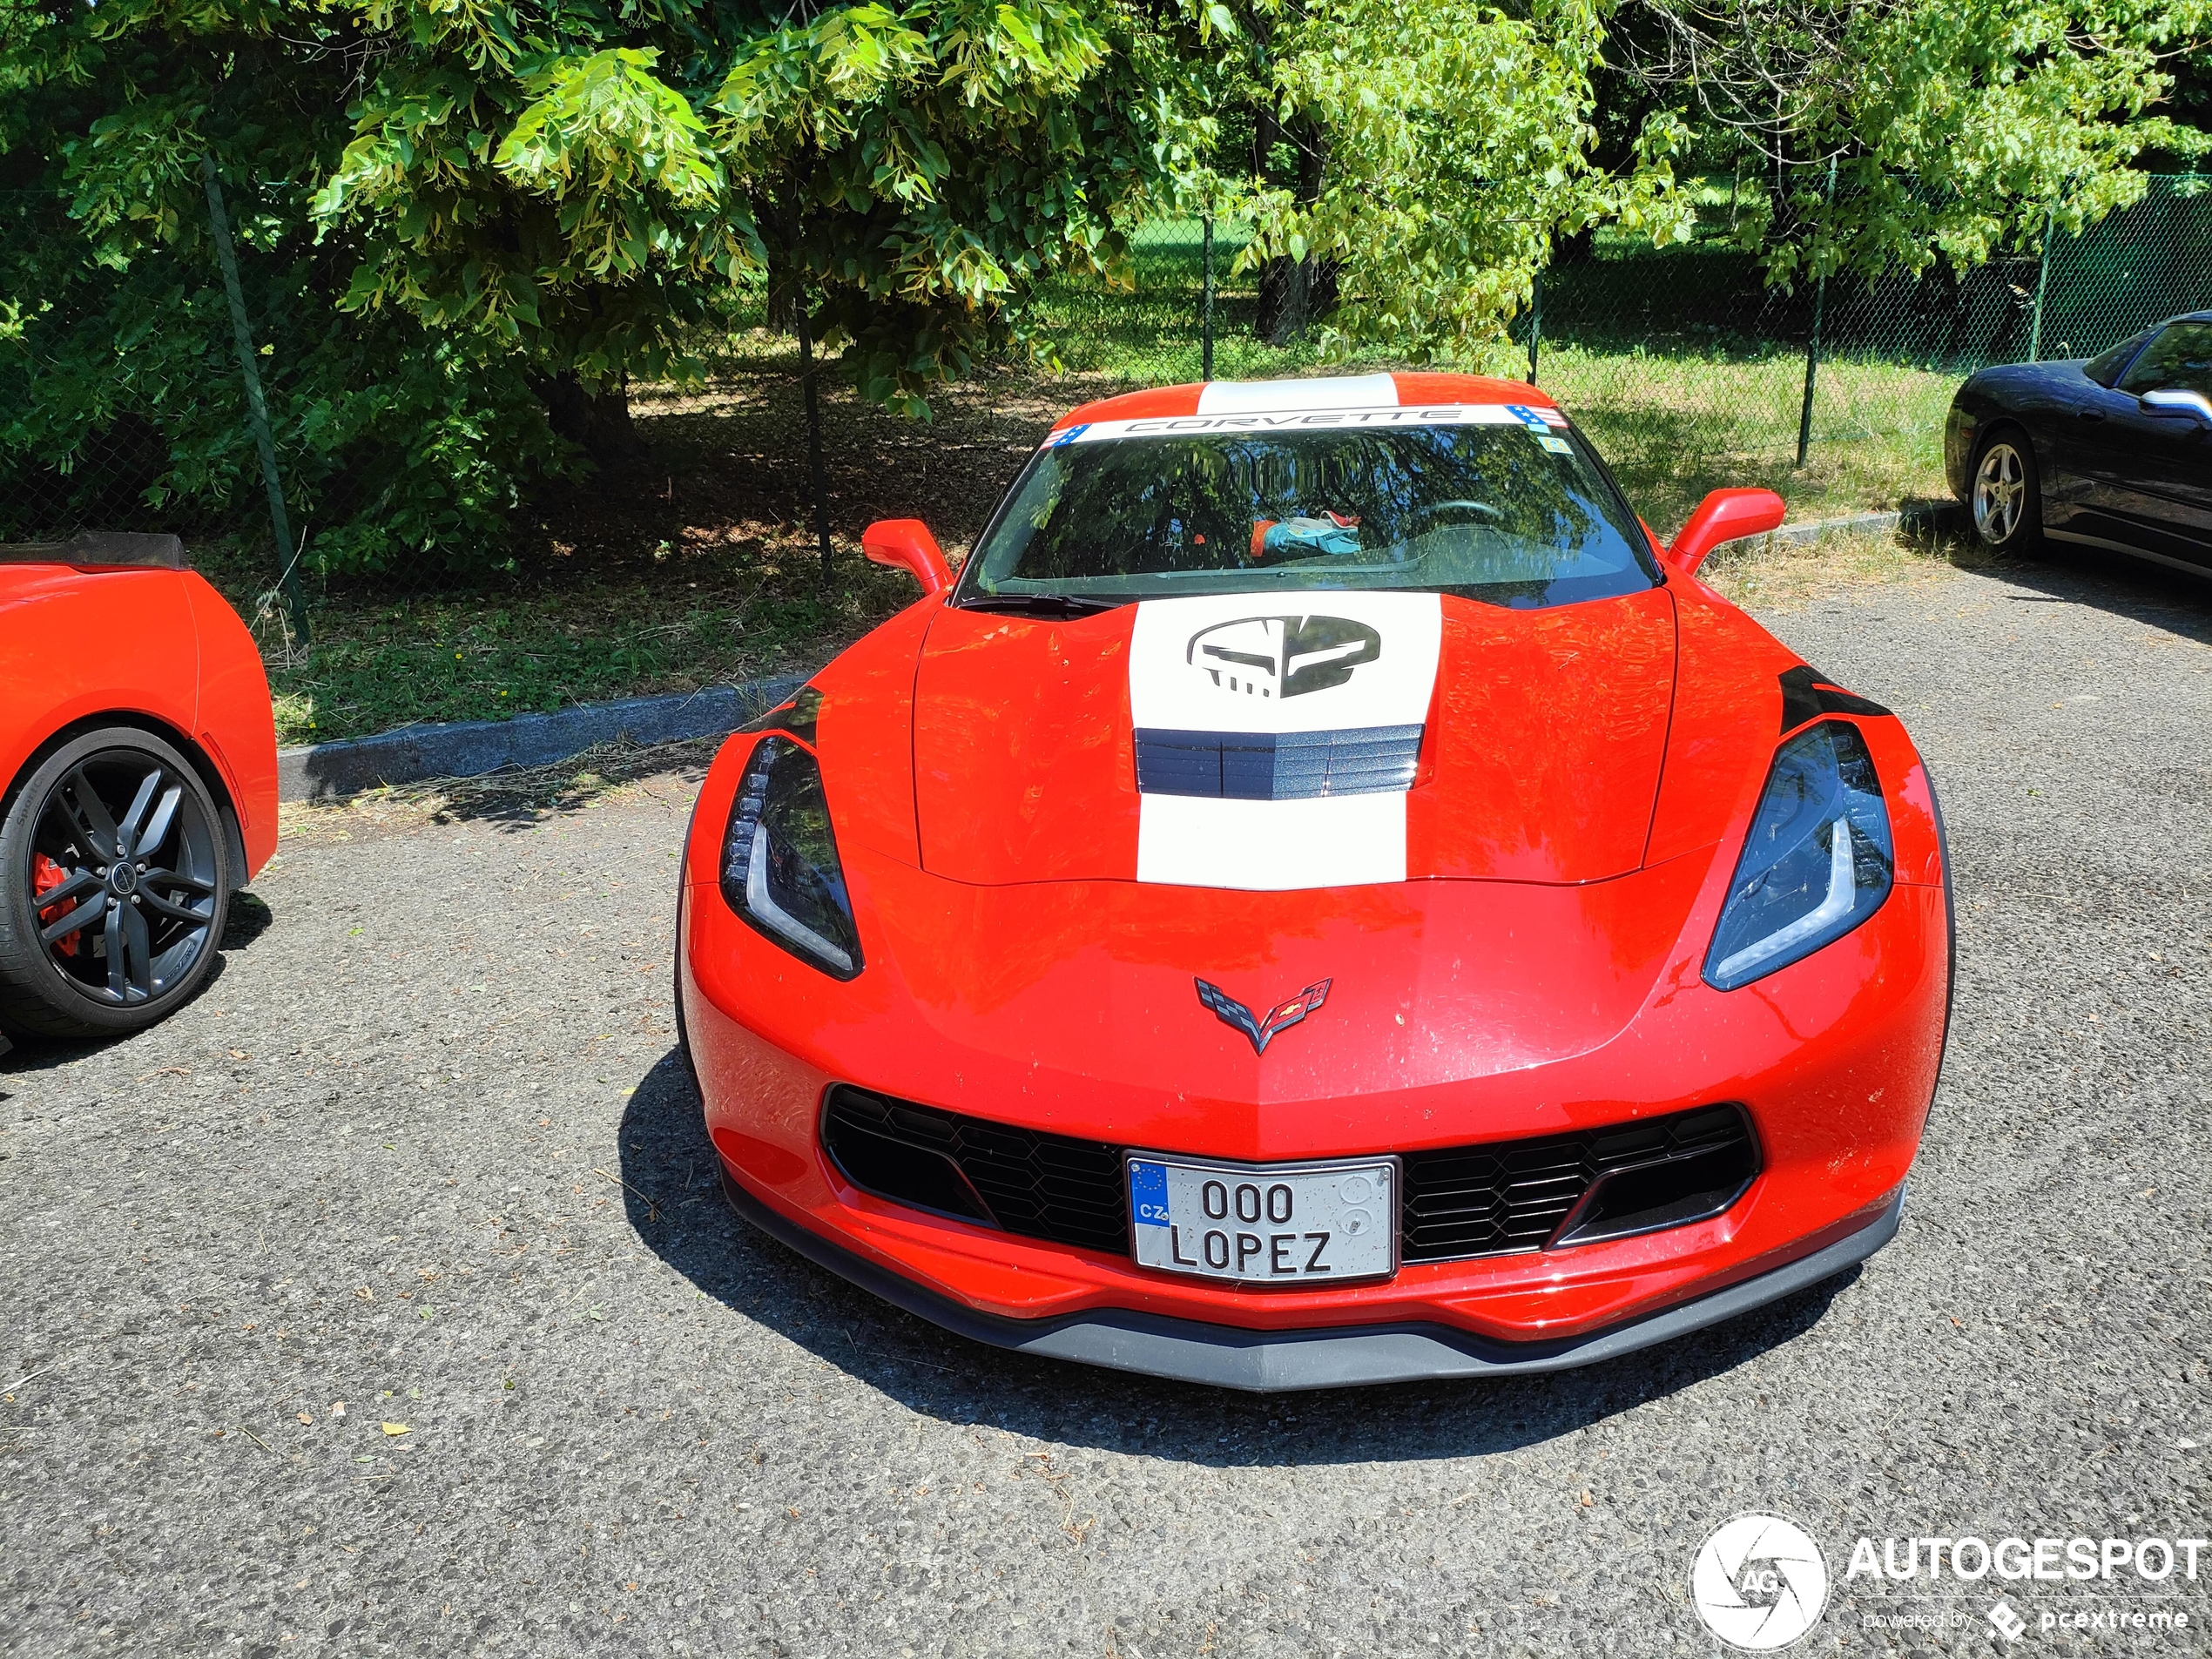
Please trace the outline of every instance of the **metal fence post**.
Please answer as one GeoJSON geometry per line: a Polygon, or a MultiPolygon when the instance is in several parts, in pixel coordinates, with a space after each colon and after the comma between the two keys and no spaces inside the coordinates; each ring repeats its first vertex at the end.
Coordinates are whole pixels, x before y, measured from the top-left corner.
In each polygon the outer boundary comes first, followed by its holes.
{"type": "MultiPolygon", "coordinates": [[[[1821,342],[1826,278],[1824,273],[1817,281],[1815,307],[1809,342],[1796,464],[1800,469],[1806,463],[1809,450],[1817,373],[1821,342]]],[[[1831,157],[1826,194],[1829,206],[1832,208],[1838,162],[1831,157]]]]}
{"type": "Polygon", "coordinates": [[[1527,383],[1533,386],[1537,383],[1541,324],[1541,301],[1543,267],[1540,266],[1532,277],[1531,320],[1528,344],[1528,367],[1527,383]]]}
{"type": "Polygon", "coordinates": [[[2047,208],[2045,232],[2040,263],[2038,283],[2033,307],[2029,362],[2040,361],[2040,339],[2054,226],[2054,208],[2047,208]]]}
{"type": "Polygon", "coordinates": [[[252,430],[266,492],[276,549],[279,583],[293,628],[302,642],[310,638],[306,604],[296,571],[298,550],[293,544],[263,388],[261,384],[232,238],[212,151],[202,155],[202,170],[216,250],[224,280],[252,430]]]}
{"type": "Polygon", "coordinates": [[[1213,219],[1210,213],[1202,217],[1203,237],[1202,358],[1202,381],[1211,381],[1214,373],[1214,313],[1215,283],[1213,219]]]}
{"type": "Polygon", "coordinates": [[[799,355],[812,508],[819,547],[822,583],[826,590],[832,581],[832,549],[827,518],[826,477],[821,448],[819,416],[812,346],[810,306],[803,279],[797,290],[796,327],[799,355]]]}

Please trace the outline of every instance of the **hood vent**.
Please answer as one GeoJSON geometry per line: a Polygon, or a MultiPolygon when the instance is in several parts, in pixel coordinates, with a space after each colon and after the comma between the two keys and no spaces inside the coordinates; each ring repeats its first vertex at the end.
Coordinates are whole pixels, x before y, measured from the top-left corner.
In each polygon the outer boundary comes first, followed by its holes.
{"type": "Polygon", "coordinates": [[[1425,728],[1417,724],[1319,732],[1285,733],[1241,733],[1139,728],[1134,732],[1137,789],[1144,794],[1283,801],[1353,794],[1404,792],[1412,788],[1425,728]]]}

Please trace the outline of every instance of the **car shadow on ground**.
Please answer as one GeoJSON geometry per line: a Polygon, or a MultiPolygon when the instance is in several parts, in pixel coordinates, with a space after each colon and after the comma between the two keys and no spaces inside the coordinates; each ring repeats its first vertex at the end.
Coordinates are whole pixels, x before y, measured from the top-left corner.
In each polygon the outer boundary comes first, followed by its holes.
{"type": "MultiPolygon", "coordinates": [[[[81,1039],[51,1038],[32,1034],[9,1033],[13,1047],[0,1051],[0,1076],[51,1071],[133,1040],[132,1036],[81,1039]]],[[[231,954],[249,948],[268,930],[274,919],[271,907],[257,893],[243,888],[234,891],[216,957],[206,979],[185,1002],[179,1004],[165,1020],[204,998],[224,977],[231,954]]],[[[0,1102],[12,1097],[0,1091],[0,1102]]]]}
{"type": "Polygon", "coordinates": [[[1541,1378],[1420,1384],[1261,1396],[1186,1385],[1013,1353],[954,1336],[877,1299],[770,1239],[740,1218],[719,1198],[718,1162],[702,1126],[699,1096],[684,1058],[672,1049],[637,1082],[621,1122],[620,1160],[629,1220],[645,1245],[711,1298],[911,1409],[951,1423],[980,1423],[1049,1441],[1222,1466],[1339,1463],[1487,1454],[1550,1440],[1725,1372],[1813,1328],[1858,1270],[1690,1338],[1604,1364],[1541,1378]]]}
{"type": "Polygon", "coordinates": [[[374,822],[380,819],[403,826],[418,820],[437,826],[460,823],[483,825],[502,832],[523,833],[584,811],[625,790],[642,790],[686,810],[725,735],[641,745],[624,738],[599,745],[559,761],[532,769],[511,765],[469,778],[432,778],[312,804],[306,810],[337,816],[352,809],[374,822]]]}
{"type": "Polygon", "coordinates": [[[2200,575],[2104,550],[2049,542],[2034,555],[1992,559],[1966,567],[2016,590],[2011,601],[2024,605],[2054,603],[2079,604],[2107,611],[2201,644],[2212,645],[2212,573],[2200,575]]]}

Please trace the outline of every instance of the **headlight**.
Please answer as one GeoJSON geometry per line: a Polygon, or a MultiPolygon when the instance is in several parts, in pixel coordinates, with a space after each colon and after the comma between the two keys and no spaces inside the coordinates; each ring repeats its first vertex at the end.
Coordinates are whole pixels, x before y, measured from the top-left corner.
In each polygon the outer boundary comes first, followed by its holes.
{"type": "Polygon", "coordinates": [[[1703,968],[1703,977],[1716,990],[1731,990],[1804,957],[1849,932],[1878,908],[1892,886],[1892,845],[1889,821],[1871,759],[1855,725],[1827,720],[1800,733],[1778,749],[1703,968]]]}
{"type": "Polygon", "coordinates": [[[851,980],[863,967],[860,943],[824,796],[819,765],[813,753],[786,738],[771,735],[759,741],[748,764],[729,819],[721,860],[720,888],[731,908],[765,936],[838,979],[851,980]]]}

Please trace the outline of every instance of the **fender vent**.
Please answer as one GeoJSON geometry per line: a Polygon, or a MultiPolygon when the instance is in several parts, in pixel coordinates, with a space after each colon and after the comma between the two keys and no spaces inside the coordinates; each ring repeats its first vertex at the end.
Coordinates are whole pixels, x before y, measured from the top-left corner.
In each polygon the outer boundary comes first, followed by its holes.
{"type": "Polygon", "coordinates": [[[1782,672],[1778,678],[1782,697],[1781,732],[1784,735],[1823,714],[1846,714],[1864,716],[1887,716],[1892,711],[1871,700],[1845,691],[1811,666],[1802,664],[1782,672]]]}

